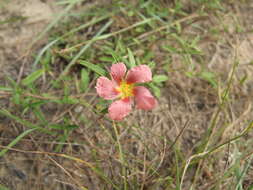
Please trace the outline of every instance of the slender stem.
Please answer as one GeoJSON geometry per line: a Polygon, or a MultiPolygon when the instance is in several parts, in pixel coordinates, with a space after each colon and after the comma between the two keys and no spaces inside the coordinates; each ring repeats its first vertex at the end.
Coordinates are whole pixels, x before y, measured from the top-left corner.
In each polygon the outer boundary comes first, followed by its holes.
{"type": "MultiPolygon", "coordinates": [[[[188,168],[191,163],[191,161],[197,158],[205,158],[209,155],[213,153],[218,151],[219,149],[228,144],[231,143],[236,140],[242,137],[248,133],[253,127],[253,121],[251,121],[248,126],[244,129],[240,135],[236,136],[229,140],[213,148],[208,151],[205,151],[201,153],[196,154],[190,157],[187,161],[184,168],[181,179],[180,186],[180,190],[182,190],[182,187],[185,175],[188,168]]],[[[252,154],[250,154],[246,156],[245,159],[251,155],[252,154]]],[[[191,189],[193,189],[193,186],[191,186],[191,189]]]]}
{"type": "Polygon", "coordinates": [[[125,164],[124,154],[122,150],[122,147],[120,143],[119,135],[116,124],[114,123],[116,122],[113,122],[113,126],[116,137],[118,148],[119,152],[120,160],[123,166],[122,170],[124,181],[124,190],[127,190],[127,176],[125,164]]]}
{"type": "MultiPolygon", "coordinates": [[[[218,117],[224,106],[226,102],[226,99],[231,88],[234,74],[237,66],[238,66],[238,62],[235,62],[233,65],[230,77],[229,79],[227,88],[226,88],[221,100],[221,104],[220,104],[218,109],[214,116],[214,117],[211,123],[210,128],[209,127],[204,140],[204,143],[202,144],[201,151],[206,152],[208,148],[210,141],[210,140],[213,135],[214,130],[217,122],[218,121],[218,117]]],[[[198,163],[197,167],[193,180],[193,182],[190,189],[194,189],[194,186],[197,180],[197,177],[200,170],[205,160],[205,158],[198,163]]]]}

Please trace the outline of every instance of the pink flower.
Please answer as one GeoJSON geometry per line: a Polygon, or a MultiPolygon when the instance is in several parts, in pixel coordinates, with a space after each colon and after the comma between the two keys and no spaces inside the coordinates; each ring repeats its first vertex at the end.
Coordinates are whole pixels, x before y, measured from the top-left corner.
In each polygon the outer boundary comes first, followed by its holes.
{"type": "Polygon", "coordinates": [[[114,101],[109,107],[108,111],[109,113],[109,117],[113,120],[121,120],[129,114],[132,108],[132,103],[135,101],[138,109],[149,110],[153,109],[157,103],[155,98],[152,95],[148,89],[142,86],[138,86],[135,84],[148,82],[152,80],[152,74],[150,68],[146,65],[141,65],[131,68],[126,74],[126,66],[122,63],[118,63],[112,65],[110,69],[110,73],[112,80],[102,76],[97,79],[96,88],[98,95],[103,98],[107,100],[113,100],[118,98],[119,100],[114,101]]]}

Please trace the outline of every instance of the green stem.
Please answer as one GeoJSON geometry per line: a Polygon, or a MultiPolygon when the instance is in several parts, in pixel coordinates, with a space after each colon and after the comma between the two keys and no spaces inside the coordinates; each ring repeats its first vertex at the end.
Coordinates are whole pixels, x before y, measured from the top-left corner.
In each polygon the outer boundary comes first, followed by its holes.
{"type": "Polygon", "coordinates": [[[123,153],[121,143],[120,145],[119,135],[115,122],[113,122],[113,127],[115,132],[118,148],[119,152],[120,160],[123,166],[122,170],[124,181],[124,190],[127,190],[127,176],[125,164],[124,154],[123,153]]]}
{"type": "MultiPolygon", "coordinates": [[[[233,65],[233,66],[230,78],[229,79],[227,88],[226,88],[224,93],[222,97],[221,104],[220,104],[218,109],[214,116],[214,117],[209,128],[208,129],[204,138],[204,142],[202,144],[200,148],[200,152],[206,152],[208,148],[210,141],[210,140],[213,135],[214,130],[218,120],[218,117],[224,106],[226,102],[226,99],[231,88],[234,74],[237,66],[238,66],[238,62],[235,62],[233,65]]],[[[197,177],[200,170],[205,160],[205,158],[198,163],[197,167],[193,180],[193,182],[190,189],[194,189],[194,186],[197,180],[197,177]]]]}

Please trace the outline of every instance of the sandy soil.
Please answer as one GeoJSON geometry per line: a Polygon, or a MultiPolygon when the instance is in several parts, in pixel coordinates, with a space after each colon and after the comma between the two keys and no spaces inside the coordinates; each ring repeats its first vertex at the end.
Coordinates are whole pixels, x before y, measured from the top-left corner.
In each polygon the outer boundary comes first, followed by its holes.
{"type": "MultiPolygon", "coordinates": [[[[186,131],[183,137],[184,148],[186,155],[190,155],[193,146],[205,131],[209,122],[217,108],[218,99],[215,93],[210,89],[205,81],[194,79],[190,80],[178,72],[174,72],[171,77],[170,82],[166,84],[166,88],[163,90],[164,94],[159,101],[160,105],[151,115],[136,111],[132,114],[142,126],[150,126],[147,131],[141,130],[143,141],[151,139],[155,141],[146,144],[155,150],[163,145],[159,139],[153,138],[153,134],[166,134],[169,140],[173,141],[186,122],[191,119],[191,125],[186,131]]],[[[3,79],[5,75],[11,76],[15,79],[19,77],[20,67],[25,66],[25,72],[30,72],[30,58],[23,59],[32,40],[34,40],[43,29],[54,19],[56,14],[62,9],[51,1],[33,0],[12,0],[12,3],[4,3],[0,13],[0,21],[4,21],[10,18],[16,18],[16,20],[0,25],[0,66],[2,70],[0,73],[0,85],[6,83],[3,79]]],[[[239,19],[235,21],[233,15],[228,14],[223,18],[228,28],[230,35],[217,37],[222,42],[214,44],[212,40],[201,44],[201,48],[207,55],[206,59],[209,68],[227,79],[232,63],[236,60],[241,63],[236,73],[236,78],[241,78],[246,75],[252,77],[253,70],[252,66],[253,54],[253,34],[249,32],[253,23],[253,2],[252,5],[234,10],[233,14],[237,15],[239,19]],[[243,26],[245,31],[243,34],[237,35],[235,26],[238,21],[243,26]]],[[[0,159],[0,183],[5,185],[12,189],[21,190],[25,190],[36,182],[36,187],[41,187],[41,189],[49,189],[60,190],[65,189],[70,190],[75,189],[71,184],[59,185],[69,181],[69,176],[59,168],[51,157],[31,154],[25,154],[12,152],[5,157],[0,159]]],[[[245,122],[253,117],[252,101],[253,91],[253,78],[249,78],[242,88],[239,84],[233,88],[233,104],[229,105],[231,112],[231,123],[235,123],[238,125],[233,126],[227,130],[223,138],[224,139],[245,127],[245,122]]],[[[77,178],[81,183],[85,183],[89,189],[98,189],[100,182],[96,179],[93,180],[92,174],[80,165],[70,162],[61,160],[61,165],[70,170],[77,178]]],[[[40,146],[36,147],[37,142],[31,141],[21,141],[28,151],[30,146],[32,151],[36,148],[40,149],[40,146]]],[[[172,61],[176,69],[182,67],[180,58],[176,55],[172,55],[172,61]]],[[[91,159],[89,147],[84,147],[82,151],[76,153],[82,156],[91,159]]],[[[20,131],[18,125],[15,132],[6,130],[6,134],[5,138],[11,138],[20,131]]],[[[137,143],[131,147],[131,144],[124,144],[125,148],[134,149],[134,146],[139,147],[138,151],[143,152],[143,145],[137,143]]],[[[203,25],[210,25],[219,23],[221,21],[210,18],[210,21],[203,21],[203,25]]],[[[51,144],[42,142],[43,151],[51,151],[51,144]]],[[[95,137],[100,139],[104,134],[93,128],[95,137]]],[[[220,168],[224,168],[224,162],[220,163],[210,173],[215,173],[220,168]]],[[[44,38],[37,43],[34,49],[38,48],[45,42],[46,38],[44,38]]],[[[5,127],[0,122],[0,131],[3,131],[5,127]]],[[[87,133],[87,138],[93,139],[92,135],[87,133]]],[[[85,134],[82,130],[78,134],[85,134]]],[[[205,189],[204,185],[198,189],[205,189]]],[[[219,28],[223,30],[223,24],[219,28]]],[[[158,155],[161,152],[153,152],[158,155]]],[[[161,168],[166,165],[165,161],[161,168]]],[[[128,124],[132,124],[130,120],[128,124]]]]}
{"type": "MultiPolygon", "coordinates": [[[[1,42],[0,49],[0,66],[1,70],[0,75],[0,85],[4,85],[5,81],[2,79],[6,76],[10,76],[12,78],[17,79],[21,66],[27,66],[30,59],[23,59],[27,52],[28,48],[31,44],[31,43],[48,24],[50,22],[54,19],[56,15],[61,9],[61,7],[57,6],[51,1],[29,0],[13,0],[10,2],[0,2],[0,21],[6,21],[6,23],[0,25],[0,38],[1,42]]],[[[25,159],[23,158],[12,155],[6,159],[1,159],[1,162],[5,162],[8,164],[1,164],[0,169],[0,183],[12,189],[27,189],[27,180],[27,173],[22,172],[25,171],[29,173],[30,169],[29,159],[25,163],[21,161],[25,159]]],[[[41,40],[33,47],[36,49],[44,42],[41,40]]],[[[2,132],[4,126],[0,123],[2,132]]],[[[30,70],[28,66],[25,72],[30,70]]],[[[3,102],[1,102],[2,106],[3,102]]]]}
{"type": "MultiPolygon", "coordinates": [[[[54,19],[56,15],[62,9],[51,1],[29,0],[24,1],[22,0],[14,0],[9,3],[7,1],[2,3],[0,9],[0,20],[7,23],[0,25],[0,37],[1,41],[0,50],[0,67],[5,69],[0,74],[0,79],[2,79],[4,73],[10,75],[14,77],[17,76],[20,66],[25,63],[22,59],[26,53],[31,43],[48,24],[48,23],[54,19]]],[[[42,42],[41,40],[39,43],[36,43],[36,47],[39,47],[42,42]]]]}

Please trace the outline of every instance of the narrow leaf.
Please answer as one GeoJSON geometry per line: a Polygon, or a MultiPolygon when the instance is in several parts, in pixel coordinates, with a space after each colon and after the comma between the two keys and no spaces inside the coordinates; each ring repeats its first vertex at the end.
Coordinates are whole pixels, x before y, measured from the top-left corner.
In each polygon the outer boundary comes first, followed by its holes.
{"type": "Polygon", "coordinates": [[[33,129],[37,129],[41,131],[41,132],[45,132],[45,133],[53,135],[54,133],[45,128],[43,128],[35,124],[33,124],[28,121],[22,119],[10,113],[8,110],[4,109],[0,109],[0,115],[3,115],[16,121],[16,122],[21,124],[25,126],[33,129]]]}
{"type": "Polygon", "coordinates": [[[9,143],[5,149],[1,150],[0,155],[0,157],[4,156],[4,155],[9,149],[10,148],[17,144],[23,137],[34,131],[40,129],[38,128],[32,128],[34,129],[29,129],[25,131],[18,136],[10,143],[9,143]]]}
{"type": "Polygon", "coordinates": [[[90,79],[89,78],[89,73],[86,69],[82,69],[81,72],[81,76],[80,87],[82,92],[85,92],[88,87],[90,79]]]}
{"type": "Polygon", "coordinates": [[[217,87],[217,83],[215,79],[215,74],[211,72],[204,71],[200,73],[200,77],[205,80],[209,82],[212,86],[216,88],[217,87]]]}
{"type": "Polygon", "coordinates": [[[53,124],[48,127],[53,129],[60,130],[73,130],[77,128],[79,127],[77,125],[73,125],[67,124],[69,125],[63,124],[64,125],[57,124],[53,124]]]}
{"type": "Polygon", "coordinates": [[[152,90],[155,96],[159,98],[161,96],[161,92],[160,88],[155,85],[154,83],[149,83],[148,85],[152,90]]]}
{"type": "Polygon", "coordinates": [[[128,52],[129,61],[129,65],[127,65],[131,68],[135,66],[136,66],[136,64],[134,56],[132,52],[129,48],[127,48],[128,52]]]}
{"type": "Polygon", "coordinates": [[[103,68],[99,66],[85,61],[81,61],[80,64],[88,68],[98,74],[102,76],[103,76],[107,73],[106,72],[103,68]]]}
{"type": "Polygon", "coordinates": [[[26,86],[32,83],[40,77],[42,77],[40,76],[44,73],[44,69],[39,69],[41,70],[38,70],[34,72],[29,75],[24,79],[21,81],[22,84],[26,86]]]}
{"type": "Polygon", "coordinates": [[[164,82],[168,80],[168,77],[165,75],[155,75],[153,78],[153,82],[158,83],[164,82]]]}
{"type": "MultiPolygon", "coordinates": [[[[9,87],[0,86],[0,91],[12,91],[13,89],[9,87]]],[[[1,190],[1,189],[0,188],[0,190],[1,190]]]]}

